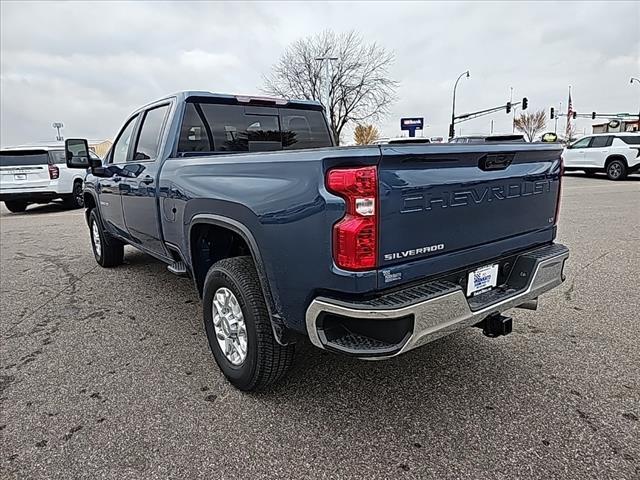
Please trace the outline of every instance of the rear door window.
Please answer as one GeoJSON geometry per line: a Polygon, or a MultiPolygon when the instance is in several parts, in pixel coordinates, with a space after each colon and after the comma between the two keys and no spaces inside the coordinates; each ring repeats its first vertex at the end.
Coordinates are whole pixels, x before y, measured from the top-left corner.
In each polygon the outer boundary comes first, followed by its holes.
{"type": "Polygon", "coordinates": [[[43,165],[49,163],[49,153],[43,150],[35,151],[24,151],[8,151],[0,152],[0,167],[17,166],[26,166],[43,165]]]}
{"type": "Polygon", "coordinates": [[[593,137],[591,144],[590,143],[589,148],[602,148],[610,146],[612,142],[613,137],[611,136],[595,136],[597,137],[593,137]]]}
{"type": "Polygon", "coordinates": [[[160,139],[165,119],[170,106],[168,104],[151,109],[146,112],[138,138],[133,161],[142,161],[156,159],[158,155],[158,151],[160,144],[160,139]]]}

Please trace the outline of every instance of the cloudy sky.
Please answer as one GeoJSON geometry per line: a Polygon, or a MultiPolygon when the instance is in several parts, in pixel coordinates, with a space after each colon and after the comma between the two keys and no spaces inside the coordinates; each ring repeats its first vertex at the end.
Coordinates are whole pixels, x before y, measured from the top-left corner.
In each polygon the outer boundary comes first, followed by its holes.
{"type": "MultiPolygon", "coordinates": [[[[291,41],[329,28],[339,32],[355,29],[365,38],[395,52],[396,60],[390,71],[400,84],[397,101],[379,127],[386,136],[398,135],[400,116],[423,116],[428,126],[426,136],[446,136],[450,114],[452,85],[459,74],[469,68],[472,78],[462,80],[458,89],[458,112],[475,110],[505,103],[513,86],[516,99],[527,96],[532,110],[562,103],[566,109],[567,85],[572,84],[574,109],[580,112],[636,112],[640,107],[640,84],[629,85],[630,76],[640,77],[640,3],[593,2],[577,3],[420,3],[416,2],[304,3],[189,3],[5,2],[0,3],[1,30],[0,81],[0,144],[7,145],[55,139],[51,123],[59,120],[65,123],[64,135],[95,139],[112,138],[127,115],[139,106],[171,92],[189,88],[232,93],[259,93],[263,77],[291,41]]],[[[492,118],[496,132],[511,131],[510,117],[502,113],[462,124],[463,134],[488,132],[492,118]]],[[[577,121],[578,130],[590,132],[591,119],[577,121]]]]}

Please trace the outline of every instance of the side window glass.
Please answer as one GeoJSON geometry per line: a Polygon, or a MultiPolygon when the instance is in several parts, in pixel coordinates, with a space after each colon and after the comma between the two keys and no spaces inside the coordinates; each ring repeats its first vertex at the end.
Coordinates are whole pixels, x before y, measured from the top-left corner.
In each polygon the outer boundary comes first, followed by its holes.
{"type": "Polygon", "coordinates": [[[592,137],[586,137],[573,144],[573,148],[577,149],[582,148],[587,148],[592,137]]]}
{"type": "Polygon", "coordinates": [[[140,161],[154,159],[158,157],[158,151],[162,129],[166,115],[169,109],[169,105],[159,106],[146,112],[136,146],[135,153],[133,157],[133,161],[140,161]]]}
{"type": "Polygon", "coordinates": [[[116,142],[113,146],[113,152],[110,163],[126,163],[130,143],[133,132],[138,116],[136,115],[130,120],[121,132],[116,142]]]}
{"type": "Polygon", "coordinates": [[[599,136],[597,137],[593,137],[593,139],[591,143],[590,148],[603,148],[611,144],[610,139],[613,137],[607,136],[599,136]]]}

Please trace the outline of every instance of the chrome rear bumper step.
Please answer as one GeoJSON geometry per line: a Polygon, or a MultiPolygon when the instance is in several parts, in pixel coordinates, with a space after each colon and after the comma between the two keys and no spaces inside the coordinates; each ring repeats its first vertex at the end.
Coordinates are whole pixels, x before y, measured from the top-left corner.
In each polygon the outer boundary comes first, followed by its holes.
{"type": "Polygon", "coordinates": [[[460,330],[483,322],[489,316],[498,314],[515,307],[531,308],[539,296],[564,282],[564,264],[569,255],[568,248],[558,243],[519,254],[505,284],[475,297],[467,298],[461,286],[448,281],[434,281],[412,286],[406,289],[361,302],[349,302],[323,297],[316,297],[308,307],[306,314],[306,325],[310,341],[318,347],[362,358],[372,359],[393,357],[460,330]],[[384,337],[394,330],[394,323],[404,330],[393,334],[394,341],[385,340],[354,331],[360,320],[370,329],[382,332],[384,337]],[[342,321],[346,325],[342,328],[337,327],[342,321]],[[330,333],[324,324],[331,324],[330,333]]]}

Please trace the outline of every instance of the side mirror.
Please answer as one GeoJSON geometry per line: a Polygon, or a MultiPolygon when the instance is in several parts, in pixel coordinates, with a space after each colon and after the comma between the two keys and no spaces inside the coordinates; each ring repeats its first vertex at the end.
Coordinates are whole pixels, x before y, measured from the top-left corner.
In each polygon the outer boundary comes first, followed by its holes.
{"type": "Polygon", "coordinates": [[[84,169],[102,166],[100,161],[92,159],[89,155],[89,149],[87,139],[67,139],[65,142],[65,155],[67,167],[71,168],[84,169]]]}

